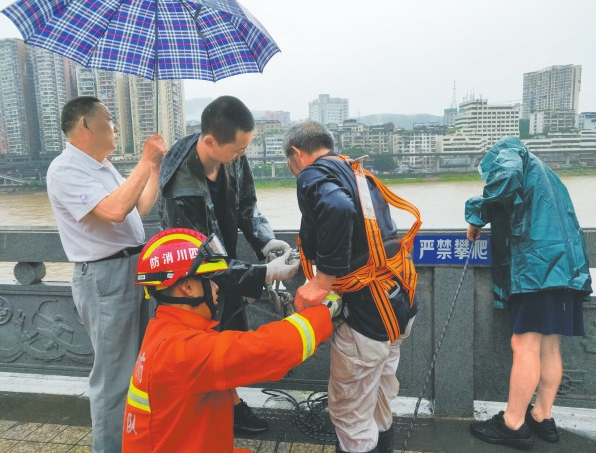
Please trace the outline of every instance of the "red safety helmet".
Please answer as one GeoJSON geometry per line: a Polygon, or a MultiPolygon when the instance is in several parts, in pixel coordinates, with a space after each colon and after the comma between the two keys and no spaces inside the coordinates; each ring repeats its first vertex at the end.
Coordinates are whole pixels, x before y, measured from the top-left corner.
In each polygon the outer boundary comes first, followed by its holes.
{"type": "Polygon", "coordinates": [[[197,231],[185,228],[171,228],[158,233],[146,243],[140,255],[137,265],[137,278],[135,284],[154,287],[157,291],[171,286],[182,277],[193,275],[204,275],[228,269],[226,261],[227,254],[225,249],[217,237],[212,234],[209,238],[197,231]]]}

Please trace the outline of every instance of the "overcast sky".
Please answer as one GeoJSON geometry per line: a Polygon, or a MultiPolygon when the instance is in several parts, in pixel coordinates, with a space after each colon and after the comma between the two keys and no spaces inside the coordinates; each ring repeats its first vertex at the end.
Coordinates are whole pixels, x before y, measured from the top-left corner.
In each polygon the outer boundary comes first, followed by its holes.
{"type": "MultiPolygon", "coordinates": [[[[308,103],[322,94],[349,99],[350,117],[379,113],[425,113],[440,115],[452,104],[454,81],[458,104],[467,95],[486,98],[490,104],[521,102],[523,73],[555,65],[582,64],[582,81],[579,111],[596,111],[596,0],[370,0],[358,2],[351,0],[241,0],[242,4],[266,27],[281,49],[270,61],[262,74],[244,74],[216,82],[190,81],[185,82],[186,98],[211,97],[227,94],[239,97],[253,110],[288,110],[293,120],[308,117],[308,103]]],[[[0,38],[21,36],[6,16],[0,14],[0,38]]],[[[0,0],[0,10],[10,4],[12,0],[0,0]]]]}

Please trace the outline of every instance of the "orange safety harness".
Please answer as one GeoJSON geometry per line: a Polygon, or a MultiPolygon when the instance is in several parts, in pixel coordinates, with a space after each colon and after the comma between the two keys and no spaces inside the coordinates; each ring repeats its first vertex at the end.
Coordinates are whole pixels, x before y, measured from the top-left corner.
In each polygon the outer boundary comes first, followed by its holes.
{"type": "MultiPolygon", "coordinates": [[[[400,328],[387,293],[396,285],[393,279],[397,278],[409,297],[410,307],[413,304],[418,276],[411,257],[413,241],[422,224],[419,211],[415,206],[393,193],[377,178],[362,167],[360,160],[353,160],[344,155],[334,156],[329,155],[324,158],[338,158],[349,164],[355,174],[364,219],[369,251],[369,258],[367,263],[363,266],[342,277],[335,278],[332,289],[338,293],[358,291],[368,286],[387,332],[390,342],[394,342],[400,335],[400,328]],[[376,218],[367,182],[367,176],[375,183],[384,199],[394,207],[408,212],[414,216],[416,220],[409,230],[401,239],[401,245],[397,253],[391,257],[387,257],[383,240],[376,218]]],[[[297,242],[300,253],[301,265],[307,279],[311,280],[314,276],[312,262],[306,259],[301,244],[299,236],[297,242]]]]}

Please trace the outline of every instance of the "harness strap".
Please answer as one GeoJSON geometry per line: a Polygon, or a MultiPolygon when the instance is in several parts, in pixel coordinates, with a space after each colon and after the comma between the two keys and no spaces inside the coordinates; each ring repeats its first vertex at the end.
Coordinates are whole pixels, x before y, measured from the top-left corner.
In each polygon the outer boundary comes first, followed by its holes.
{"type": "MultiPolygon", "coordinates": [[[[411,256],[413,241],[422,224],[419,211],[415,206],[390,191],[379,179],[363,168],[360,162],[341,155],[337,156],[329,156],[324,158],[338,158],[349,164],[355,174],[363,215],[369,251],[369,258],[367,263],[363,266],[342,277],[336,278],[331,289],[339,293],[358,291],[368,286],[374,301],[388,335],[390,341],[394,342],[400,335],[400,327],[388,296],[388,291],[395,286],[394,279],[397,278],[408,295],[411,307],[413,305],[417,280],[417,274],[411,256]],[[387,257],[382,235],[377,222],[367,181],[367,177],[373,181],[386,201],[391,205],[397,208],[408,212],[416,218],[415,222],[401,240],[401,245],[398,252],[393,257],[387,257]]],[[[300,236],[297,241],[302,267],[306,277],[310,281],[314,276],[311,261],[306,259],[301,245],[300,236]]]]}

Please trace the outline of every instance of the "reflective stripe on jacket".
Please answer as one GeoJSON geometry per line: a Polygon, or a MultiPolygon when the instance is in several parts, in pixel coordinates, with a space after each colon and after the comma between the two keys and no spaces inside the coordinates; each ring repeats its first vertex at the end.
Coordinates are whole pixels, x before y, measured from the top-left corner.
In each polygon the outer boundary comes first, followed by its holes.
{"type": "Polygon", "coordinates": [[[292,368],[298,365],[315,352],[319,342],[328,340],[332,330],[328,307],[319,306],[296,313],[282,321],[270,323],[250,332],[230,331],[218,332],[212,329],[217,323],[178,308],[163,306],[158,307],[156,315],[149,323],[132,376],[126,407],[123,428],[123,452],[145,453],[150,452],[195,452],[228,453],[233,452],[233,405],[231,389],[259,382],[279,380],[292,368]]]}

